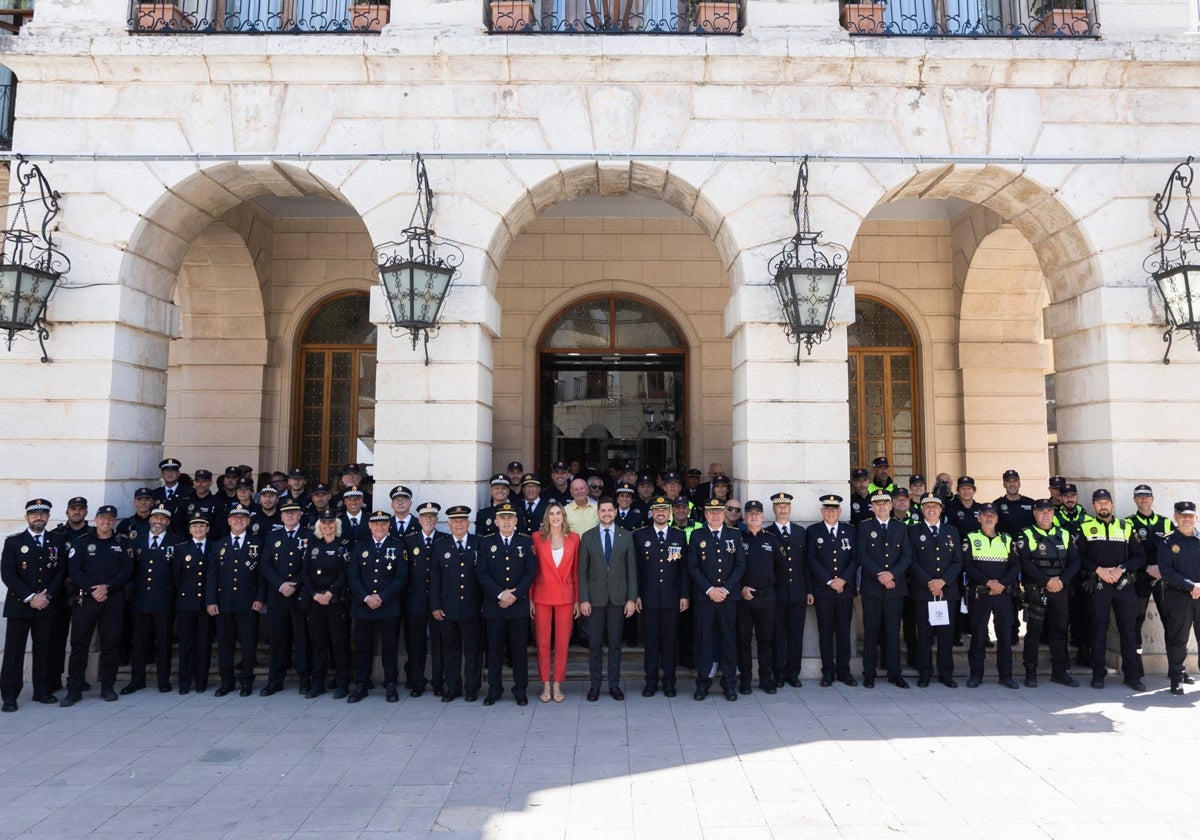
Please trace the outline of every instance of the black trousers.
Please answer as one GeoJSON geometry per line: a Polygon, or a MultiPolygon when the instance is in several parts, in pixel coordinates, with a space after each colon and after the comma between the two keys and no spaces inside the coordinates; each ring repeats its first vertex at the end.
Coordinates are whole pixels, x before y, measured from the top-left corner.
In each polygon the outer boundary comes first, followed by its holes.
{"type": "Polygon", "coordinates": [[[1122,590],[1106,583],[1091,595],[1094,625],[1092,644],[1092,668],[1093,678],[1102,678],[1107,672],[1106,655],[1110,613],[1115,616],[1120,646],[1123,679],[1129,683],[1144,676],[1142,661],[1137,649],[1135,633],[1136,595],[1133,584],[1129,583],[1122,590]]]}
{"type": "Polygon", "coordinates": [[[819,649],[822,662],[822,675],[829,679],[837,678],[842,679],[851,676],[849,663],[851,652],[851,644],[853,621],[853,598],[816,598],[814,602],[818,626],[819,649]]]}
{"type": "MultiPolygon", "coordinates": [[[[874,678],[876,674],[878,645],[884,640],[885,665],[888,679],[895,679],[901,676],[899,640],[900,619],[903,608],[903,597],[884,598],[871,596],[862,596],[862,603],[864,631],[863,672],[866,677],[874,678]]],[[[921,622],[918,608],[918,638],[920,634],[921,622]]],[[[952,607],[957,604],[957,598],[950,601],[952,607]]],[[[951,613],[951,628],[953,628],[954,617],[951,613]]]]}
{"type": "Polygon", "coordinates": [[[51,625],[47,668],[49,689],[54,690],[61,687],[66,676],[66,657],[70,639],[71,607],[64,597],[53,600],[45,612],[50,613],[51,625]]]}
{"type": "MultiPolygon", "coordinates": [[[[904,599],[904,604],[902,612],[901,629],[905,652],[906,662],[911,666],[916,667],[918,661],[917,620],[917,601],[909,594],[904,599]]],[[[951,619],[952,626],[955,622],[955,618],[952,614],[951,619]]]]}
{"type": "Polygon", "coordinates": [[[1137,647],[1142,647],[1143,638],[1142,630],[1147,614],[1149,603],[1152,596],[1165,632],[1169,624],[1168,615],[1169,607],[1165,594],[1168,586],[1160,580],[1145,591],[1137,593],[1137,607],[1135,619],[1135,634],[1137,647]]]}
{"type": "Polygon", "coordinates": [[[721,675],[720,683],[724,691],[734,690],[736,686],[737,645],[736,640],[737,602],[729,598],[720,603],[713,602],[708,596],[701,594],[694,603],[694,660],[697,672],[697,690],[708,691],[713,681],[708,677],[715,644],[718,654],[718,665],[721,675]]]}
{"type": "Polygon", "coordinates": [[[677,659],[677,647],[681,613],[677,607],[673,608],[644,608],[642,614],[644,638],[644,669],[647,686],[656,689],[659,683],[659,674],[661,669],[663,688],[674,689],[676,681],[677,659]]]}
{"type": "Polygon", "coordinates": [[[124,619],[125,598],[122,590],[110,590],[105,601],[101,603],[86,595],[72,606],[71,650],[68,668],[68,688],[72,691],[80,691],[84,681],[93,634],[98,631],[100,644],[99,673],[102,688],[111,688],[115,682],[119,660],[119,647],[124,619]]]}
{"type": "Polygon", "coordinates": [[[603,604],[593,603],[591,615],[587,617],[587,623],[589,638],[589,668],[590,684],[592,688],[600,688],[603,676],[604,662],[603,650],[606,639],[608,644],[608,681],[610,688],[619,686],[620,676],[623,633],[625,619],[623,605],[603,604]]]}
{"type": "Polygon", "coordinates": [[[1168,589],[1163,593],[1167,604],[1167,624],[1166,645],[1168,673],[1172,686],[1177,686],[1187,673],[1186,664],[1187,647],[1190,637],[1194,636],[1200,645],[1200,612],[1196,609],[1200,601],[1193,599],[1189,593],[1174,589],[1168,589]]]}
{"type": "Polygon", "coordinates": [[[50,646],[54,616],[50,606],[41,611],[34,617],[11,617],[6,619],[5,643],[3,661],[0,665],[0,692],[3,702],[16,701],[23,688],[25,651],[27,642],[32,636],[32,687],[34,697],[41,698],[50,694],[49,686],[51,653],[50,646]]]}
{"type": "Polygon", "coordinates": [[[289,658],[302,683],[307,682],[310,676],[307,654],[308,643],[306,617],[298,607],[297,594],[289,598],[279,598],[268,607],[269,643],[269,657],[268,686],[282,687],[288,668],[289,658]]]}
{"type": "Polygon", "coordinates": [[[308,630],[312,648],[312,687],[324,689],[329,671],[331,657],[337,686],[342,689],[348,687],[351,673],[350,646],[346,620],[347,606],[344,602],[336,601],[324,606],[313,600],[307,616],[308,630]]]}
{"type": "Polygon", "coordinates": [[[1091,654],[1094,631],[1094,609],[1092,596],[1082,588],[1082,582],[1089,573],[1081,572],[1069,583],[1069,617],[1068,628],[1071,643],[1077,646],[1081,661],[1086,660],[1090,662],[1092,658],[1091,654]]]}
{"type": "MultiPolygon", "coordinates": [[[[179,655],[179,686],[184,689],[207,687],[212,661],[212,618],[202,609],[184,610],[177,610],[177,628],[179,655]]],[[[166,664],[165,669],[160,663],[158,680],[160,687],[169,684],[170,636],[169,630],[163,634],[167,641],[166,664]]]]}
{"type": "Polygon", "coordinates": [[[1070,594],[1068,585],[1056,593],[1027,585],[1026,630],[1023,651],[1023,662],[1027,675],[1035,675],[1037,670],[1039,647],[1044,627],[1047,633],[1051,659],[1052,675],[1057,678],[1067,675],[1069,663],[1067,642],[1070,594]],[[1039,603],[1028,605],[1028,598],[1038,599],[1039,603]],[[1044,608],[1039,604],[1043,593],[1046,600],[1044,608]]]}
{"type": "MultiPolygon", "coordinates": [[[[134,611],[132,615],[133,632],[130,659],[131,674],[130,683],[134,685],[146,685],[147,652],[153,638],[157,679],[160,686],[169,684],[171,669],[172,625],[172,615],[169,611],[152,613],[134,611]]],[[[182,659],[182,640],[180,644],[182,659]]]]}
{"type": "Polygon", "coordinates": [[[376,618],[355,618],[354,623],[355,657],[355,682],[365,683],[370,679],[375,637],[379,637],[385,686],[398,684],[398,652],[401,620],[399,616],[376,618]]]}
{"type": "Polygon", "coordinates": [[[773,657],[775,636],[776,596],[757,596],[750,601],[744,600],[737,601],[737,656],[738,670],[743,681],[749,681],[753,675],[753,662],[751,656],[752,634],[757,643],[758,672],[760,683],[774,682],[773,657]]]}
{"type": "Polygon", "coordinates": [[[259,630],[259,620],[260,614],[256,611],[251,610],[242,612],[220,612],[216,618],[218,657],[218,664],[222,687],[232,687],[237,680],[245,690],[251,688],[255,678],[256,658],[259,630]],[[241,659],[235,664],[236,647],[241,647],[241,659]]]}
{"type": "Polygon", "coordinates": [[[485,618],[487,649],[488,695],[498,699],[503,693],[502,673],[504,661],[504,649],[506,642],[512,653],[513,696],[525,696],[528,688],[528,652],[529,624],[527,615],[506,619],[485,618]]]}
{"type": "MultiPolygon", "coordinates": [[[[930,623],[927,602],[921,599],[914,599],[914,609],[917,625],[917,668],[919,676],[923,678],[932,678],[934,670],[934,655],[933,648],[936,640],[936,668],[938,679],[947,680],[953,677],[954,665],[953,646],[955,631],[953,613],[949,617],[949,624],[942,626],[934,626],[930,623]]],[[[949,609],[960,603],[959,593],[953,590],[945,600],[949,609]]],[[[972,636],[972,649],[976,643],[976,638],[982,639],[982,647],[987,645],[986,615],[982,626],[982,636],[972,636]]],[[[971,633],[975,633],[975,616],[971,614],[971,633]]],[[[970,603],[970,610],[976,609],[976,603],[970,603]]],[[[1010,672],[1011,670],[1011,650],[1010,652],[1010,672]]],[[[889,637],[890,644],[893,637],[889,637]]]]}
{"type": "Polygon", "coordinates": [[[453,621],[446,619],[433,629],[440,632],[444,657],[444,677],[435,673],[435,678],[444,679],[444,692],[477,694],[480,689],[482,676],[482,660],[480,654],[481,620],[453,621]]]}
{"type": "Polygon", "coordinates": [[[436,691],[443,688],[445,667],[441,634],[435,626],[436,622],[429,614],[408,613],[405,617],[404,626],[406,653],[405,672],[407,685],[414,690],[423,690],[430,681],[436,691]],[[431,680],[425,678],[425,667],[427,658],[431,659],[432,669],[431,680]]]}
{"type": "Polygon", "coordinates": [[[802,667],[803,651],[803,639],[807,613],[807,601],[787,602],[777,598],[772,661],[775,678],[798,679],[802,667]]]}
{"type": "Polygon", "coordinates": [[[972,636],[968,654],[970,673],[972,677],[982,678],[985,666],[986,646],[988,639],[988,618],[995,615],[997,673],[1000,679],[1012,678],[1013,669],[1012,636],[1012,623],[1014,615],[1012,595],[1006,591],[998,595],[989,595],[984,589],[977,597],[972,587],[969,597],[970,623],[972,636]]]}

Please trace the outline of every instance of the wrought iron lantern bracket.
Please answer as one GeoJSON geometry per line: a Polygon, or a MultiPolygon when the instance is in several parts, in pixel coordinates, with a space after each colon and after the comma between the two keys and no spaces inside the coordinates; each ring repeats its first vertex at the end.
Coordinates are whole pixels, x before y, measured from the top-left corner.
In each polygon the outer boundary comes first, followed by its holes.
{"type": "Polygon", "coordinates": [[[1167,346],[1163,359],[1163,364],[1170,364],[1169,354],[1172,347],[1174,333],[1178,331],[1189,332],[1200,351],[1200,220],[1192,203],[1191,189],[1194,178],[1193,157],[1189,157],[1173,169],[1162,192],[1155,195],[1154,214],[1162,226],[1157,246],[1144,262],[1144,267],[1154,280],[1165,307],[1167,321],[1163,339],[1167,346]],[[1178,224],[1173,226],[1168,212],[1177,187],[1182,191],[1184,200],[1183,211],[1178,224]]]}

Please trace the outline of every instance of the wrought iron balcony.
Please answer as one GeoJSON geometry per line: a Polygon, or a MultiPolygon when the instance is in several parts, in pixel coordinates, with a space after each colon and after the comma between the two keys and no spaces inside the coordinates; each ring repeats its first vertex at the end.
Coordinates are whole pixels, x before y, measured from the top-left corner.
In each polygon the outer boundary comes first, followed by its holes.
{"type": "Polygon", "coordinates": [[[1099,37],[1100,24],[1097,15],[1096,0],[890,0],[858,3],[841,1],[841,24],[853,35],[945,37],[1099,37]]]}
{"type": "Polygon", "coordinates": [[[745,22],[745,2],[698,0],[484,0],[483,22],[490,34],[521,35],[555,34],[654,35],[740,35],[745,22]]]}
{"type": "Polygon", "coordinates": [[[163,0],[159,2],[138,2],[130,0],[128,22],[130,33],[187,34],[337,34],[379,32],[390,20],[390,0],[375,2],[357,2],[353,0],[163,0]]]}
{"type": "Polygon", "coordinates": [[[17,84],[17,78],[8,68],[0,66],[0,150],[7,151],[12,149],[13,134],[15,111],[15,100],[17,84]]]}

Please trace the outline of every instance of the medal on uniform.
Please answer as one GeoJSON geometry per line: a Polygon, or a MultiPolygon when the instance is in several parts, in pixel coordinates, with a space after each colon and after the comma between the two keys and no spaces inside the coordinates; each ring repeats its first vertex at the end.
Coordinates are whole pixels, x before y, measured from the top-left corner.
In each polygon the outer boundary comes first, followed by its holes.
{"type": "Polygon", "coordinates": [[[650,548],[651,546],[651,541],[647,540],[646,542],[645,540],[644,547],[646,548],[650,548]]]}
{"type": "Polygon", "coordinates": [[[274,547],[278,549],[282,546],[282,542],[280,541],[276,541],[274,545],[274,547]]]}
{"type": "Polygon", "coordinates": [[[702,549],[706,548],[707,544],[706,541],[702,540],[698,546],[702,549]]]}
{"type": "Polygon", "coordinates": [[[447,551],[444,555],[444,559],[448,559],[447,560],[451,559],[451,553],[447,551]]]}
{"type": "Polygon", "coordinates": [[[386,570],[390,572],[393,569],[393,565],[389,562],[387,566],[386,565],[386,570]]]}
{"type": "Polygon", "coordinates": [[[362,556],[364,559],[369,558],[370,554],[370,552],[366,550],[362,551],[362,556]]]}
{"type": "Polygon", "coordinates": [[[726,539],[725,544],[726,550],[730,552],[735,552],[735,541],[731,539],[726,539]]]}
{"type": "MultiPolygon", "coordinates": [[[[396,557],[396,550],[393,546],[389,548],[385,549],[384,556],[389,561],[395,561],[396,557]]],[[[388,567],[389,571],[391,568],[390,564],[388,567]]]]}
{"type": "Polygon", "coordinates": [[[523,546],[518,546],[518,557],[519,559],[523,559],[523,546]]]}
{"type": "Polygon", "coordinates": [[[681,558],[682,550],[681,546],[675,545],[668,545],[667,560],[671,562],[676,562],[681,558]]]}
{"type": "Polygon", "coordinates": [[[848,551],[850,550],[849,539],[844,537],[842,540],[842,549],[848,551]]]}
{"type": "Polygon", "coordinates": [[[492,545],[490,549],[492,553],[494,553],[498,551],[498,547],[496,545],[492,545]]]}
{"type": "Polygon", "coordinates": [[[22,561],[21,566],[22,571],[24,571],[28,570],[28,565],[27,561],[22,561]]]}
{"type": "Polygon", "coordinates": [[[824,537],[818,537],[816,541],[817,545],[823,545],[824,541],[824,537]]]}
{"type": "Polygon", "coordinates": [[[1181,549],[1180,545],[1176,544],[1172,544],[1171,549],[1172,553],[1180,553],[1181,549]]]}
{"type": "Polygon", "coordinates": [[[927,541],[927,535],[923,534],[920,537],[920,542],[924,543],[925,542],[927,541]]]}
{"type": "Polygon", "coordinates": [[[870,532],[870,536],[873,540],[874,539],[878,538],[878,534],[875,530],[870,532]]]}

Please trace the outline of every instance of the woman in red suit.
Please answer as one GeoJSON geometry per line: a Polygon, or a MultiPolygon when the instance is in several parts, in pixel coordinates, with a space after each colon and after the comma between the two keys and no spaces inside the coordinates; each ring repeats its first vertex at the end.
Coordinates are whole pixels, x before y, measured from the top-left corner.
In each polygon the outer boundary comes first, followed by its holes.
{"type": "Polygon", "coordinates": [[[546,509],[540,530],[532,536],[538,567],[530,593],[530,613],[534,620],[539,672],[543,687],[539,700],[561,702],[565,699],[560,686],[565,676],[567,655],[573,620],[579,615],[577,570],[579,535],[571,533],[562,504],[551,502],[546,509]],[[554,643],[553,681],[550,672],[552,631],[554,643]]]}

